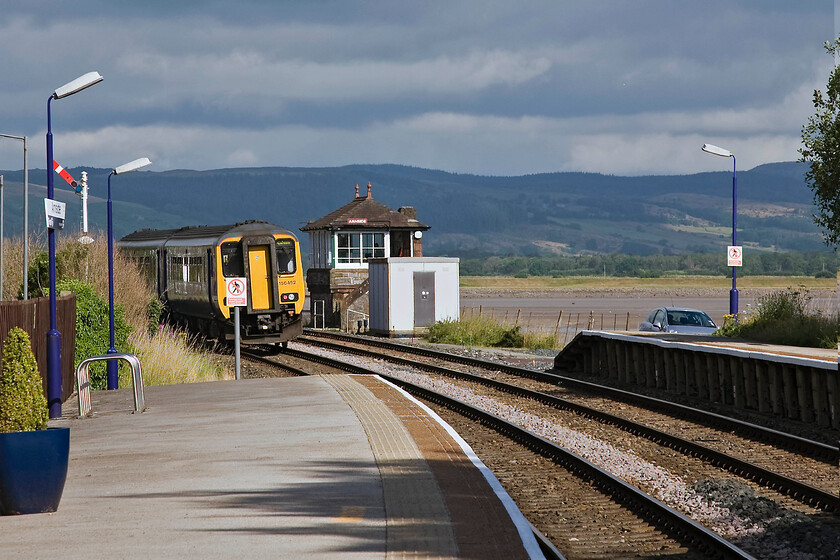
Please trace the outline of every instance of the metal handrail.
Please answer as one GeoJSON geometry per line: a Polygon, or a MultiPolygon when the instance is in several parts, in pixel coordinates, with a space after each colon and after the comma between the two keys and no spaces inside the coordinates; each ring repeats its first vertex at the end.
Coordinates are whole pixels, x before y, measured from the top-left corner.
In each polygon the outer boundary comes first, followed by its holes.
{"type": "Polygon", "coordinates": [[[91,410],[89,371],[89,366],[92,362],[115,360],[125,360],[131,368],[132,372],[134,395],[135,413],[145,411],[145,404],[144,391],[140,361],[135,355],[128,353],[113,353],[104,355],[90,357],[82,361],[77,368],[76,373],[77,390],[79,403],[79,414],[83,417],[90,416],[91,410]]]}

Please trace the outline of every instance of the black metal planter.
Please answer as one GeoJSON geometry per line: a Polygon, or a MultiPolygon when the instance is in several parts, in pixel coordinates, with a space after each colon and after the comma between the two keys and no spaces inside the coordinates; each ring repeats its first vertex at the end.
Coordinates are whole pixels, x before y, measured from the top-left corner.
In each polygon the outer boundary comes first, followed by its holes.
{"type": "Polygon", "coordinates": [[[69,427],[61,427],[25,432],[0,433],[0,513],[8,515],[53,512],[57,510],[64,487],[68,468],[69,450],[69,427]]]}

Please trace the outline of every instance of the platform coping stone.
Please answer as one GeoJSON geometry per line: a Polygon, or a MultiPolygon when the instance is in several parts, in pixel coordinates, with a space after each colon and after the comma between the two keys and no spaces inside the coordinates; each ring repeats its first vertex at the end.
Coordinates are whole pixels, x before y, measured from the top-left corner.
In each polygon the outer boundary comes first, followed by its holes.
{"type": "Polygon", "coordinates": [[[323,379],[334,388],[358,417],[367,435],[382,478],[384,503],[387,519],[387,559],[419,558],[458,559],[458,549],[448,510],[439,486],[425,459],[400,419],[367,389],[347,375],[323,375],[323,379]]]}

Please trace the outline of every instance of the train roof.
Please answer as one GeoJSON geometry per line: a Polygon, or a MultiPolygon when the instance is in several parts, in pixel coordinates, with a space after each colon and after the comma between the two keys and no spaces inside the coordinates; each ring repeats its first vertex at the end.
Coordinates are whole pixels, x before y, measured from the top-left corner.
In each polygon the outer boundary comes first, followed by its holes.
{"type": "Polygon", "coordinates": [[[120,239],[118,243],[131,245],[162,244],[172,241],[177,243],[179,241],[187,242],[205,239],[217,239],[236,235],[259,234],[286,234],[294,236],[291,231],[264,221],[246,221],[228,225],[208,226],[190,226],[174,229],[142,229],[127,235],[120,239]]]}

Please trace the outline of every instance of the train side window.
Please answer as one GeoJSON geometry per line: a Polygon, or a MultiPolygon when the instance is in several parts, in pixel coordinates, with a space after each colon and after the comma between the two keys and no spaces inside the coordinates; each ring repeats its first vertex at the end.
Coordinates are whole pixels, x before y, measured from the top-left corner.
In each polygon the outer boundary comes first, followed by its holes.
{"type": "Polygon", "coordinates": [[[194,257],[190,256],[188,260],[188,276],[187,280],[192,283],[198,283],[200,284],[204,282],[205,275],[204,266],[204,260],[202,256],[194,257]]]}
{"type": "Polygon", "coordinates": [[[135,263],[148,285],[154,288],[156,284],[156,277],[157,261],[155,249],[146,249],[144,250],[136,250],[128,252],[128,258],[135,263]]]}
{"type": "Polygon", "coordinates": [[[169,255],[168,276],[168,284],[171,294],[186,294],[186,288],[184,280],[185,265],[184,258],[181,256],[169,255]]]}
{"type": "Polygon", "coordinates": [[[276,240],[276,246],[277,268],[279,274],[293,274],[296,270],[296,253],[294,240],[289,238],[280,238],[276,240]]]}
{"type": "Polygon", "coordinates": [[[225,277],[244,277],[244,264],[241,246],[240,242],[226,242],[221,245],[222,272],[225,277]]]}

